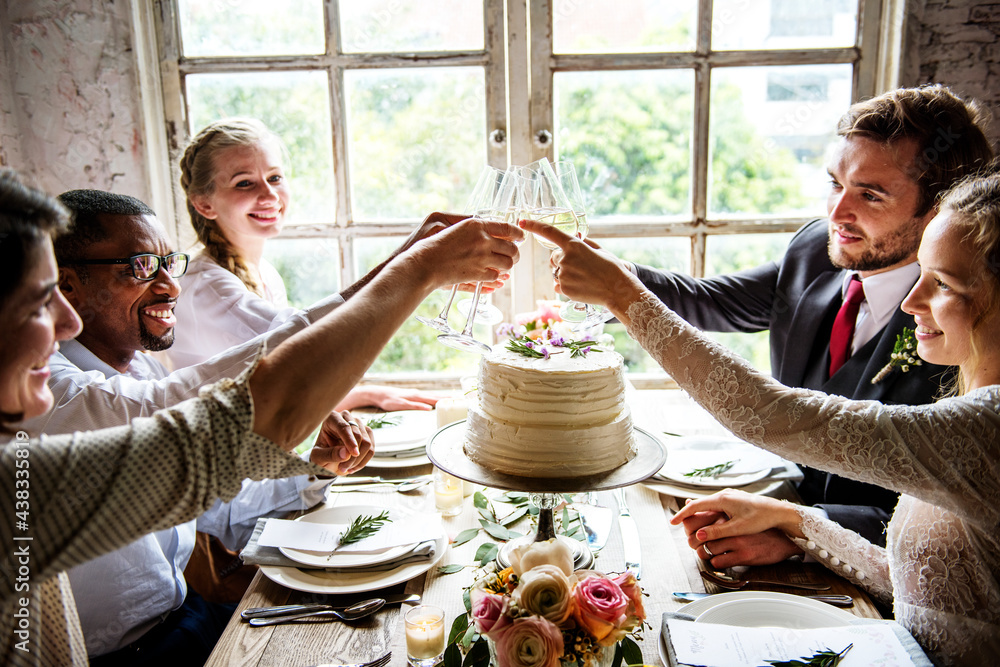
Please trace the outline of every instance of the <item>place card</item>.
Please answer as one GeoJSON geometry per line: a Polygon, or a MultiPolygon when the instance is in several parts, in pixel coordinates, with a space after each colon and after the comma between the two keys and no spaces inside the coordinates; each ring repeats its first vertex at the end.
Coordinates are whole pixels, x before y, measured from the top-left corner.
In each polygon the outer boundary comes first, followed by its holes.
{"type": "Polygon", "coordinates": [[[842,667],[859,667],[877,664],[881,667],[913,667],[913,663],[889,624],[877,623],[810,629],[798,629],[763,627],[741,627],[689,621],[671,618],[667,620],[670,639],[679,665],[724,665],[728,667],[757,667],[767,660],[795,660],[825,650],[841,651],[850,644],[854,645],[838,665],[842,667]]]}

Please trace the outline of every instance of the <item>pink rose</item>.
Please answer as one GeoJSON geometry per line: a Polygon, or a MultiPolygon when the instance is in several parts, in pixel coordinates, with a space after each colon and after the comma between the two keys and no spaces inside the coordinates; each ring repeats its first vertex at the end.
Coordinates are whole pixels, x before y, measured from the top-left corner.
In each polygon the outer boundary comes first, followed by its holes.
{"type": "Polygon", "coordinates": [[[564,648],[562,634],[558,627],[549,621],[539,616],[531,616],[516,619],[495,638],[495,650],[499,667],[558,667],[564,648]]]}
{"type": "Polygon", "coordinates": [[[537,319],[545,323],[550,324],[553,322],[563,321],[557,307],[553,302],[546,301],[542,301],[538,303],[537,319]]]}
{"type": "Polygon", "coordinates": [[[579,580],[574,590],[575,607],[573,613],[578,625],[586,630],[602,646],[610,645],[619,639],[624,633],[617,632],[625,621],[629,603],[629,599],[615,582],[598,573],[588,573],[583,579],[579,580]]]}
{"type": "Polygon", "coordinates": [[[526,325],[530,323],[534,323],[539,316],[538,311],[531,311],[533,312],[523,313],[515,315],[515,320],[518,325],[526,325]]]}
{"type": "Polygon", "coordinates": [[[489,636],[501,630],[511,623],[510,618],[505,614],[508,604],[507,597],[475,590],[471,593],[472,599],[472,614],[478,633],[489,636]]]}
{"type": "Polygon", "coordinates": [[[633,628],[645,619],[646,615],[643,604],[643,597],[642,590],[632,572],[626,572],[613,580],[619,587],[628,599],[629,603],[628,608],[626,613],[629,619],[630,624],[633,628]]]}

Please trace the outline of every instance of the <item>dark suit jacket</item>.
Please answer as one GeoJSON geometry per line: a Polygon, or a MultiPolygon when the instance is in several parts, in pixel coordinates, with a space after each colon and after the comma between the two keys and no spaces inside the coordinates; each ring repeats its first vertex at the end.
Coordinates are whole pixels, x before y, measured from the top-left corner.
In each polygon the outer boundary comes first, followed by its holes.
{"type": "MultiPolygon", "coordinates": [[[[785,385],[813,389],[854,399],[874,400],[892,404],[925,404],[933,401],[949,369],[924,363],[904,374],[897,369],[875,386],[870,381],[889,360],[897,337],[904,327],[915,328],[914,318],[898,309],[884,329],[855,353],[833,377],[828,377],[829,357],[829,333],[841,300],[841,292],[845,271],[832,265],[827,254],[828,224],[824,218],[807,224],[792,239],[782,260],[733,274],[700,279],[637,265],[639,279],[681,317],[703,330],[726,332],[770,331],[772,375],[785,385]]],[[[832,519],[884,546],[884,526],[896,503],[897,494],[885,489],[806,468],[806,477],[799,489],[805,503],[822,504],[832,519]]]]}

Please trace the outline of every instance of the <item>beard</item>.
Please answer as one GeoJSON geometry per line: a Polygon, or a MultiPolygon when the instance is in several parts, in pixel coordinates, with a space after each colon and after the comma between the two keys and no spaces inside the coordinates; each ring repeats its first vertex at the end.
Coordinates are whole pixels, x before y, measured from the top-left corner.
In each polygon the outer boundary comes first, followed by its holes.
{"type": "MultiPolygon", "coordinates": [[[[835,245],[832,225],[828,238],[828,254],[831,261],[838,268],[856,271],[878,271],[892,267],[915,255],[923,233],[923,227],[912,220],[903,224],[892,233],[876,240],[866,236],[869,246],[860,256],[854,257],[849,256],[835,245]]],[[[846,227],[852,234],[856,231],[846,227]]]]}
{"type": "Polygon", "coordinates": [[[141,321],[139,330],[140,340],[143,349],[153,352],[167,350],[174,344],[174,333],[173,329],[161,336],[156,336],[149,331],[141,321]]]}

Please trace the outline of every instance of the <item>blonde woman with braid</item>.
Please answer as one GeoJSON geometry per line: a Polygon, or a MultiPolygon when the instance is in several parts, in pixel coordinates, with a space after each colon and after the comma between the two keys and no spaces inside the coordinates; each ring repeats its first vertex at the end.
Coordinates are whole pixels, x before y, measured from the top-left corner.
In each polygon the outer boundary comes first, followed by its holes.
{"type": "MultiPolygon", "coordinates": [[[[187,206],[195,232],[205,249],[192,258],[186,275],[180,280],[182,291],[175,310],[179,324],[168,356],[176,369],[196,364],[282,324],[297,311],[288,306],[284,283],[276,270],[263,256],[265,242],[279,234],[288,216],[292,197],[284,172],[286,149],[280,138],[259,120],[250,118],[230,118],[211,123],[196,135],[181,158],[181,184],[187,196],[187,206]]],[[[385,410],[430,410],[438,399],[423,392],[362,384],[351,391],[337,409],[347,410],[370,405],[385,410]]],[[[445,214],[432,214],[399,251],[418,239],[464,217],[445,214]]],[[[341,294],[346,300],[372,274],[341,294]]]]}

